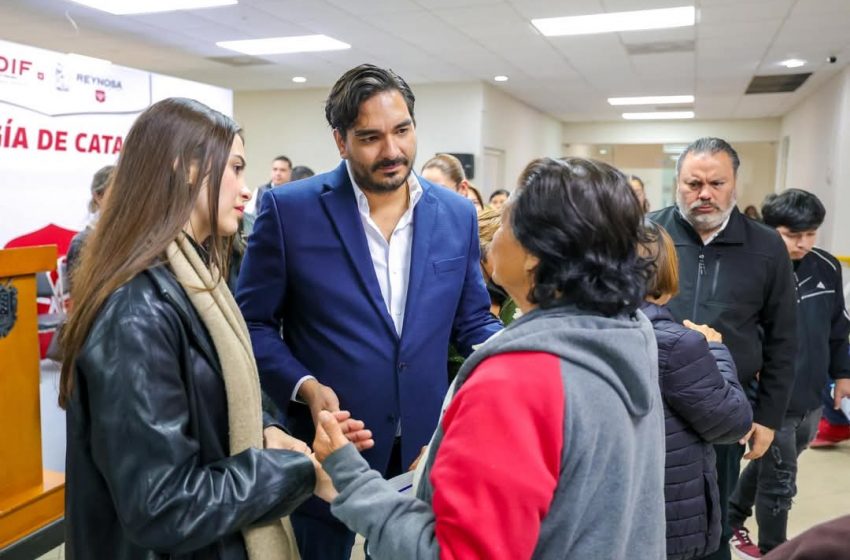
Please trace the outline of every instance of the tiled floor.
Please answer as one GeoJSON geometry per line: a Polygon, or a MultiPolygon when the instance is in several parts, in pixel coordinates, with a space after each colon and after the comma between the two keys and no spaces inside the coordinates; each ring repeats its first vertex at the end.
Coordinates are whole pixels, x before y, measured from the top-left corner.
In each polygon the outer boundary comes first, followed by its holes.
{"type": "MultiPolygon", "coordinates": [[[[798,478],[798,495],[791,513],[789,523],[789,535],[793,536],[820,522],[840,516],[850,514],[850,441],[833,449],[821,450],[808,450],[800,457],[800,470],[798,478]]],[[[43,556],[38,560],[60,560],[64,558],[64,550],[60,547],[43,556]]],[[[362,549],[355,548],[351,560],[364,560],[362,549]]],[[[751,521],[749,524],[755,532],[755,523],[751,521]]]]}
{"type": "Polygon", "coordinates": [[[796,535],[808,528],[828,519],[850,514],[850,441],[831,449],[809,449],[802,454],[799,461],[799,472],[797,482],[798,494],[789,518],[789,535],[796,535]]]}

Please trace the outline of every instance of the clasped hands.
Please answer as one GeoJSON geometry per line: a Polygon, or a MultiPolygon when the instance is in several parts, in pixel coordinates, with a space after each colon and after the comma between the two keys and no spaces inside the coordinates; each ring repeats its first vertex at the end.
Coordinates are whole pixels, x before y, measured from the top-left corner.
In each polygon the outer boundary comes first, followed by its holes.
{"type": "Polygon", "coordinates": [[[330,478],[320,465],[331,453],[352,442],[360,452],[375,446],[371,431],[365,428],[364,422],[352,418],[349,411],[340,410],[338,398],[331,388],[311,379],[304,382],[299,390],[298,396],[310,407],[316,429],[312,452],[306,443],[286,434],[277,428],[272,427],[264,429],[264,440],[266,448],[285,449],[300,452],[310,457],[316,471],[316,483],[314,494],[328,502],[332,501],[337,495],[330,478]]]}

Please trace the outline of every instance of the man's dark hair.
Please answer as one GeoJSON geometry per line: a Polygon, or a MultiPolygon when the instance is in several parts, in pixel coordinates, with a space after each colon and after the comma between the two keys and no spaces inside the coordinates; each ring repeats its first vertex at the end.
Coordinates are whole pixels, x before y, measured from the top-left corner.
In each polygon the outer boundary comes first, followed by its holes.
{"type": "Polygon", "coordinates": [[[498,189],[494,191],[493,191],[490,196],[488,200],[492,201],[494,197],[501,195],[508,197],[510,196],[510,192],[508,190],[504,189],[498,189]]]}
{"type": "Polygon", "coordinates": [[[714,137],[703,137],[691,143],[680,155],[676,163],[676,177],[680,177],[681,168],[684,161],[688,154],[700,154],[705,153],[714,154],[722,152],[726,153],[730,158],[732,163],[734,175],[737,176],[737,172],[740,165],[740,159],[736,151],[728,142],[723,139],[714,137]]]}
{"type": "Polygon", "coordinates": [[[523,172],[508,211],[512,231],[520,244],[540,261],[534,272],[534,285],[528,300],[544,308],[570,304],[608,316],[634,311],[643,300],[653,259],[639,255],[638,246],[648,240],[642,224],[643,216],[625,176],[620,171],[605,163],[579,158],[553,159],[545,158],[532,161],[523,172]]]}
{"type": "Polygon", "coordinates": [[[399,92],[404,99],[415,126],[414,108],[415,97],[407,83],[398,75],[391,70],[383,69],[371,64],[363,64],[347,71],[333,86],[325,104],[325,112],[326,118],[332,129],[337,130],[343,137],[357,119],[359,112],[360,105],[375,94],[394,90],[399,92]]]}
{"type": "Polygon", "coordinates": [[[312,169],[306,166],[300,165],[293,168],[291,172],[291,181],[295,181],[306,178],[314,176],[315,174],[312,169]]]}
{"type": "Polygon", "coordinates": [[[769,226],[775,228],[783,226],[794,232],[818,229],[822,225],[826,213],[825,208],[817,196],[805,190],[792,188],[786,190],[779,194],[772,194],[767,196],[762,206],[762,218],[764,223],[769,226]]]}
{"type": "Polygon", "coordinates": [[[275,157],[273,161],[284,161],[288,163],[291,170],[292,168],[292,162],[290,158],[284,155],[280,155],[280,156],[275,157]]]}

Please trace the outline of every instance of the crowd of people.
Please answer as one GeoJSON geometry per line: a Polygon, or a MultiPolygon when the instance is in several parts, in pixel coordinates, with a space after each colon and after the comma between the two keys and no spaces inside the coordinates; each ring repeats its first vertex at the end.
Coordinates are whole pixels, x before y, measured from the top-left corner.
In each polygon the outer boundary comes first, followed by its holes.
{"type": "Polygon", "coordinates": [[[455,156],[437,153],[414,172],[417,153],[415,95],[406,82],[394,72],[365,63],[343,74],[329,92],[324,110],[341,163],[320,175],[282,155],[273,160],[271,180],[252,194],[246,185],[243,132],[232,119],[190,99],[170,98],[152,105],[131,126],[116,166],[99,172],[91,188],[98,216],[75,244],[71,314],[62,331],[60,405],[67,411],[66,552],[67,558],[178,558],[349,560],[356,532],[365,537],[369,559],[591,559],[802,558],[813,542],[837,559],[850,518],[786,545],[788,516],[796,490],[797,458],[813,439],[835,444],[850,427],[834,410],[850,392],[850,329],[838,260],[813,244],[826,211],[815,195],[795,188],[768,197],[756,221],[736,209],[737,152],[722,138],[697,138],[676,161],[676,204],[650,213],[642,180],[590,158],[538,158],[528,164],[511,190],[494,190],[486,203],[455,156]],[[412,489],[402,493],[390,479],[412,472],[412,489]],[[758,544],[748,537],[753,514],[759,530],[758,544]]]}

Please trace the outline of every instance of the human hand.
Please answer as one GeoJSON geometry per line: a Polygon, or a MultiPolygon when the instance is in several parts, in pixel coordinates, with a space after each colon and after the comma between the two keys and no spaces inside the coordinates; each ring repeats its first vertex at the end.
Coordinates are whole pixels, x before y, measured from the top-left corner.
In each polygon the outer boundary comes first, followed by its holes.
{"type": "Polygon", "coordinates": [[[333,390],[328,386],[324,385],[313,379],[308,379],[299,387],[298,396],[301,399],[309,406],[314,422],[314,426],[318,427],[318,415],[320,411],[325,410],[332,412],[336,412],[340,410],[339,399],[333,390]]]}
{"type": "Polygon", "coordinates": [[[320,411],[316,428],[316,434],[313,444],[314,454],[319,462],[323,462],[334,452],[348,444],[351,443],[345,435],[339,422],[333,414],[327,411],[320,411]]]}
{"type": "Polygon", "coordinates": [[[834,390],[834,409],[838,411],[841,407],[841,400],[846,397],[850,397],[850,379],[839,379],[835,381],[834,390]]]}
{"type": "Polygon", "coordinates": [[[722,343],[722,336],[719,332],[707,325],[701,324],[696,324],[689,320],[684,320],[683,325],[690,329],[702,333],[708,342],[715,342],[722,343]]]}
{"type": "Polygon", "coordinates": [[[295,451],[309,455],[311,451],[308,445],[304,442],[287,434],[282,430],[275,426],[269,426],[263,430],[264,449],[279,449],[295,451]]]}
{"type": "Polygon", "coordinates": [[[330,477],[322,467],[315,454],[311,454],[310,457],[314,465],[316,482],[314,489],[314,495],[329,503],[333,501],[338,495],[338,491],[336,490],[330,477]]]}
{"type": "Polygon", "coordinates": [[[337,421],[342,432],[348,440],[354,444],[358,451],[362,451],[370,448],[374,446],[374,442],[371,431],[366,429],[363,421],[352,419],[349,411],[339,411],[332,413],[337,421]]]}
{"type": "Polygon", "coordinates": [[[423,446],[420,451],[420,453],[417,457],[412,463],[408,469],[408,472],[416,470],[420,462],[426,454],[429,446],[423,446]]]}
{"type": "Polygon", "coordinates": [[[774,438],[775,431],[772,429],[757,423],[753,423],[751,430],[738,442],[744,445],[749,441],[750,450],[743,457],[749,460],[757,459],[764,455],[774,438]]]}

